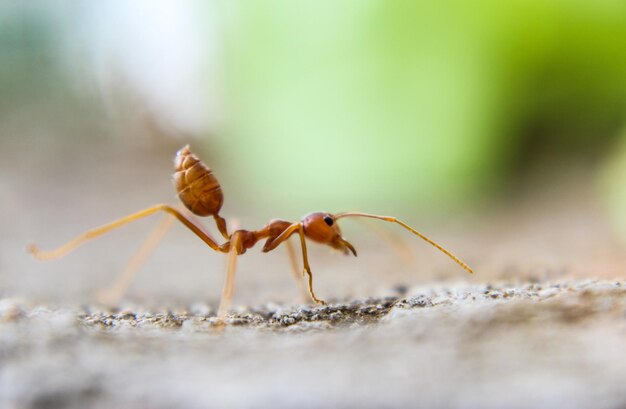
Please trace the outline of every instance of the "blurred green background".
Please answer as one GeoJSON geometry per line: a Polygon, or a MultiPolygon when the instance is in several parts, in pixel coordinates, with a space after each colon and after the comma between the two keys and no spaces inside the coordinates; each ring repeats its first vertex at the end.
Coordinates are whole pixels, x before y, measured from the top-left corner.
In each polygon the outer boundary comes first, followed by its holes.
{"type": "MultiPolygon", "coordinates": [[[[107,145],[130,146],[148,156],[158,148],[172,155],[176,148],[190,142],[223,181],[227,213],[253,208],[271,217],[296,217],[315,209],[383,212],[424,210],[443,216],[513,196],[530,176],[539,181],[548,174],[583,168],[597,181],[599,196],[619,224],[626,225],[626,132],[626,3],[622,0],[567,1],[541,0],[427,2],[423,1],[189,1],[153,2],[3,1],[0,5],[0,139],[4,160],[19,165],[21,160],[7,157],[19,151],[65,163],[107,145]]],[[[169,183],[149,176],[150,183],[169,183]]]]}

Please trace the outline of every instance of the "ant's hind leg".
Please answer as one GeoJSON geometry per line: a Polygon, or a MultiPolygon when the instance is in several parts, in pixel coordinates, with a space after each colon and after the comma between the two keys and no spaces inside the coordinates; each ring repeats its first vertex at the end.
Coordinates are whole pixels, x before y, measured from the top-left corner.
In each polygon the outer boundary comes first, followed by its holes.
{"type": "Polygon", "coordinates": [[[28,251],[36,258],[42,260],[48,260],[60,258],[86,242],[96,238],[118,228],[158,212],[162,211],[173,216],[206,243],[210,247],[216,251],[221,252],[220,246],[206,233],[176,209],[168,205],[158,204],[119,219],[105,225],[88,231],[68,242],[56,249],[49,251],[40,251],[36,245],[28,245],[28,251]]]}
{"type": "Polygon", "coordinates": [[[144,263],[147,258],[154,250],[162,240],[173,224],[175,218],[169,214],[164,217],[150,234],[146,240],[129,261],[124,270],[118,276],[115,281],[110,287],[102,289],[95,294],[96,300],[103,304],[112,306],[117,304],[127,291],[138,270],[144,263]]]}

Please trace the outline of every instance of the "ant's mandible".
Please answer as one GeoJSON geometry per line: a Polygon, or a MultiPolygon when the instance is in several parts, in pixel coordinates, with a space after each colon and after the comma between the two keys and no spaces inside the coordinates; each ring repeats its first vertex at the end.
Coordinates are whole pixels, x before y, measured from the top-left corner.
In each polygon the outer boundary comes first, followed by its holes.
{"type": "MultiPolygon", "coordinates": [[[[316,212],[308,214],[300,221],[296,222],[274,219],[259,230],[237,230],[229,234],[226,222],[219,214],[223,203],[223,193],[219,183],[213,172],[190,151],[189,145],[176,152],[174,182],[180,199],[187,209],[197,216],[207,217],[212,216],[225,242],[220,244],[197,223],[190,217],[169,205],[158,204],[82,234],[57,249],[49,251],[41,251],[32,244],[28,249],[37,259],[44,260],[60,258],[85,242],[122,226],[158,212],[165,212],[181,222],[215,251],[229,254],[229,262],[218,313],[218,319],[224,318],[232,298],[237,256],[243,254],[260,240],[265,240],[262,251],[267,252],[274,250],[282,243],[286,243],[293,263],[293,251],[288,240],[296,233],[300,239],[304,268],[303,274],[308,275],[308,292],[315,303],[327,304],[317,297],[313,290],[312,274],[307,255],[306,239],[327,245],[346,254],[357,254],[353,245],[343,238],[337,220],[346,217],[363,217],[377,219],[398,224],[443,252],[468,272],[473,273],[470,267],[444,248],[408,225],[394,217],[355,212],[333,214],[325,212],[316,212]]],[[[123,274],[116,287],[117,300],[121,294],[122,288],[127,287],[130,280],[131,271],[135,270],[164,234],[173,219],[169,216],[151,235],[142,248],[131,261],[127,270],[127,274],[123,274]]]]}

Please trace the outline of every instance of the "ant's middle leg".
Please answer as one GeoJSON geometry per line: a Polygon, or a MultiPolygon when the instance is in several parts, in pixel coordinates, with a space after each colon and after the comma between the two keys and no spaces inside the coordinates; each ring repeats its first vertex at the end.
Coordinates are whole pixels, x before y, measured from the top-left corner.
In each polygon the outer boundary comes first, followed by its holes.
{"type": "Polygon", "coordinates": [[[228,256],[228,265],[223,287],[222,294],[217,314],[218,325],[222,325],[231,303],[234,290],[234,284],[238,254],[241,244],[241,237],[237,232],[232,235],[228,256]]]}

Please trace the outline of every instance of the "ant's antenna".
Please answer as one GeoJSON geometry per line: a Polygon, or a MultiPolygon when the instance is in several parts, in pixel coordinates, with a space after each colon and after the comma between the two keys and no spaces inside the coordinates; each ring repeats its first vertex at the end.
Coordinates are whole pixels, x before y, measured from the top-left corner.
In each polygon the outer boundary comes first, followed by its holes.
{"type": "Polygon", "coordinates": [[[333,216],[336,220],[345,217],[365,217],[377,219],[389,222],[397,223],[430,244],[438,249],[452,259],[464,269],[471,274],[473,274],[473,270],[465,263],[449,251],[426,236],[412,228],[410,226],[394,217],[388,216],[382,216],[365,213],[355,212],[348,212],[344,213],[340,213],[333,216]]]}

